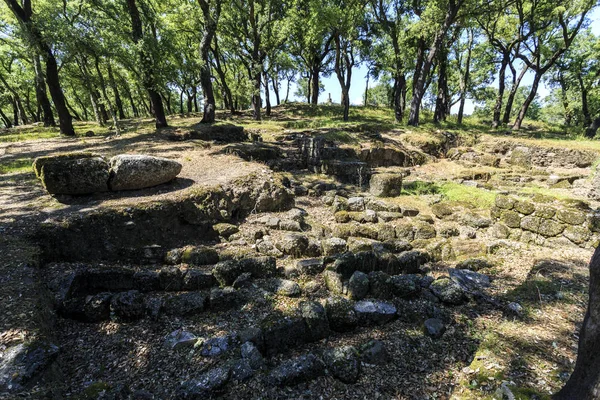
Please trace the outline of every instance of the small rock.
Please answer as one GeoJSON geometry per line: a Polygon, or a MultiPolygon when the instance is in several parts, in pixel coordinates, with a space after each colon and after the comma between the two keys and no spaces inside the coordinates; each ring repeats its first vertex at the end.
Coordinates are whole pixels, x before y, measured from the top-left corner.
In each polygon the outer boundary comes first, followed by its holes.
{"type": "Polygon", "coordinates": [[[199,292],[191,292],[189,293],[185,293],[169,296],[164,303],[164,310],[167,315],[184,316],[191,316],[196,315],[204,311],[206,302],[206,296],[199,292]]]}
{"type": "Polygon", "coordinates": [[[382,341],[378,340],[371,340],[360,347],[360,355],[361,361],[367,364],[377,365],[381,365],[386,364],[389,360],[389,356],[387,351],[382,341]]]}
{"type": "Polygon", "coordinates": [[[230,378],[231,374],[231,370],[228,368],[214,368],[203,374],[197,379],[188,381],[182,384],[177,394],[177,398],[188,400],[204,398],[222,389],[226,385],[230,378]]]}
{"type": "Polygon", "coordinates": [[[217,283],[212,273],[202,270],[188,269],[185,274],[183,280],[183,289],[191,291],[211,288],[213,286],[217,283]]]}
{"type": "Polygon", "coordinates": [[[137,320],[144,316],[144,297],[138,290],[132,290],[131,291],[119,293],[113,296],[110,305],[111,314],[119,321],[125,321],[125,322],[137,320]]]}
{"type": "Polygon", "coordinates": [[[369,290],[369,280],[368,275],[364,273],[359,271],[355,271],[351,277],[348,284],[348,295],[351,299],[356,300],[360,300],[364,298],[368,294],[369,290]]]}
{"type": "Polygon", "coordinates": [[[327,316],[331,329],[337,332],[346,332],[355,329],[358,323],[358,319],[352,302],[342,297],[337,296],[327,298],[325,305],[325,308],[327,316]]]}
{"type": "Polygon", "coordinates": [[[455,305],[459,305],[464,303],[467,299],[465,294],[462,288],[455,282],[448,278],[441,278],[436,280],[431,284],[430,288],[434,295],[439,298],[442,302],[455,305]]]}
{"type": "Polygon", "coordinates": [[[333,237],[322,241],[323,255],[325,256],[329,256],[337,254],[345,253],[347,247],[347,243],[344,239],[337,237],[333,237]]]}
{"type": "Polygon", "coordinates": [[[231,286],[235,289],[240,289],[244,287],[246,287],[250,285],[251,279],[252,274],[248,272],[245,272],[238,276],[231,286]]]}
{"type": "Polygon", "coordinates": [[[183,273],[178,267],[173,266],[169,267],[164,267],[160,269],[159,274],[159,278],[160,286],[161,290],[170,291],[181,291],[183,288],[183,273]]]}
{"type": "Polygon", "coordinates": [[[424,321],[425,333],[434,338],[438,338],[442,336],[446,329],[445,324],[439,319],[435,318],[431,318],[424,321]]]}
{"type": "Polygon", "coordinates": [[[235,307],[239,304],[240,300],[238,293],[234,288],[230,287],[226,287],[222,289],[216,288],[212,289],[210,293],[210,299],[209,301],[211,310],[218,311],[225,311],[235,307]]]}
{"type": "Polygon", "coordinates": [[[240,263],[234,260],[226,260],[218,263],[212,268],[212,273],[218,283],[222,286],[230,286],[243,271],[240,263]]]}
{"type": "Polygon", "coordinates": [[[520,304],[515,302],[512,302],[508,304],[508,309],[514,313],[518,315],[522,315],[523,313],[523,308],[520,304]]]}
{"type": "Polygon", "coordinates": [[[248,341],[243,343],[241,347],[241,354],[242,358],[248,362],[250,366],[253,370],[258,370],[263,368],[265,364],[264,359],[262,355],[256,346],[252,342],[248,341]]]}
{"type": "Polygon", "coordinates": [[[233,341],[232,337],[228,335],[225,335],[212,338],[204,342],[201,347],[200,354],[205,357],[215,357],[220,355],[228,351],[232,348],[233,341]]]}
{"type": "Polygon", "coordinates": [[[255,375],[255,371],[247,360],[241,359],[243,360],[236,360],[230,363],[229,365],[231,369],[231,379],[237,382],[243,382],[248,380],[255,375]]]}
{"type": "Polygon", "coordinates": [[[282,279],[276,279],[274,283],[274,290],[276,294],[289,297],[295,297],[300,296],[302,292],[299,284],[294,281],[290,280],[282,279]]]}
{"type": "Polygon", "coordinates": [[[327,350],[324,354],[324,360],[328,369],[334,377],[345,383],[351,384],[357,382],[360,372],[361,363],[359,359],[358,352],[353,346],[345,346],[327,350]]]}
{"type": "Polygon", "coordinates": [[[179,329],[172,332],[166,337],[164,342],[165,346],[175,350],[179,348],[190,347],[194,346],[198,339],[193,333],[188,332],[181,329],[179,329]]]}
{"type": "Polygon", "coordinates": [[[272,385],[281,386],[287,386],[311,380],[323,375],[325,372],[325,366],[322,360],[312,354],[308,354],[284,362],[274,369],[272,371],[266,380],[272,385]]]}
{"type": "Polygon", "coordinates": [[[347,204],[347,210],[350,211],[364,211],[365,209],[365,202],[363,197],[352,197],[348,199],[347,204]]]}
{"type": "Polygon", "coordinates": [[[448,270],[451,279],[455,282],[460,285],[463,290],[470,291],[480,291],[482,288],[490,286],[490,280],[488,276],[475,272],[465,269],[452,269],[452,268],[448,270]]]}
{"type": "Polygon", "coordinates": [[[359,301],[354,305],[354,309],[358,318],[359,324],[363,326],[367,326],[373,324],[382,325],[394,319],[397,311],[395,306],[391,303],[376,301],[359,301]]]}

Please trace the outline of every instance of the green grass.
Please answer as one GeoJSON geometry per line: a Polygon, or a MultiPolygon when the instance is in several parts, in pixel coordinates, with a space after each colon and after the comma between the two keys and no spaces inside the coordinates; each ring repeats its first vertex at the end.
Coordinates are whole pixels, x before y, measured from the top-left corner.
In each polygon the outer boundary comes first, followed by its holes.
{"type": "Polygon", "coordinates": [[[32,161],[26,158],[17,159],[12,161],[0,163],[0,175],[17,173],[28,172],[32,172],[32,161]]]}
{"type": "Polygon", "coordinates": [[[463,185],[451,182],[441,184],[441,192],[447,200],[457,202],[470,204],[473,208],[484,209],[490,208],[495,203],[496,193],[483,189],[463,185]]]}

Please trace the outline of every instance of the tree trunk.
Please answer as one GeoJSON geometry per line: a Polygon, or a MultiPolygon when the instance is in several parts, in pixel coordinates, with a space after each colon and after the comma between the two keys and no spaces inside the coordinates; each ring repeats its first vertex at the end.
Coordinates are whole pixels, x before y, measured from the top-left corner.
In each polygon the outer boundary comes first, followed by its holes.
{"type": "MultiPolygon", "coordinates": [[[[467,91],[470,79],[470,69],[472,52],[473,40],[473,30],[469,28],[469,38],[468,45],[467,58],[465,64],[465,71],[464,75],[461,80],[462,87],[461,89],[460,102],[458,116],[457,121],[459,125],[463,123],[464,110],[465,106],[466,98],[467,91]]],[[[448,114],[450,111],[448,109],[448,114]]]]}
{"type": "Polygon", "coordinates": [[[17,105],[12,96],[11,98],[10,98],[13,111],[13,126],[19,126],[19,113],[17,105]]]}
{"type": "Polygon", "coordinates": [[[151,106],[155,119],[155,125],[157,129],[168,126],[161,97],[155,87],[154,74],[154,68],[151,56],[145,48],[143,44],[143,34],[142,23],[136,3],[136,0],[127,0],[127,4],[132,26],[132,36],[133,42],[137,45],[141,44],[139,52],[139,56],[142,72],[142,79],[144,87],[147,91],[150,99],[151,106]]]}
{"type": "Polygon", "coordinates": [[[435,110],[434,113],[434,122],[438,123],[446,120],[446,114],[448,107],[448,99],[449,95],[448,92],[447,69],[447,57],[448,55],[444,43],[442,43],[440,50],[438,53],[438,85],[435,110]]]}
{"type": "Polygon", "coordinates": [[[83,113],[83,119],[84,121],[88,121],[89,116],[87,108],[83,102],[75,89],[73,85],[71,87],[73,93],[73,97],[74,97],[76,102],[79,106],[81,109],[83,113]]]}
{"type": "Polygon", "coordinates": [[[352,52],[352,48],[345,48],[352,45],[349,43],[342,44],[342,39],[339,34],[335,34],[335,40],[336,53],[335,58],[335,72],[341,87],[341,103],[343,107],[343,120],[348,122],[349,116],[349,109],[350,105],[349,92],[351,81],[352,68],[354,64],[354,60],[352,52]]]}
{"type": "Polygon", "coordinates": [[[512,85],[511,90],[508,97],[504,114],[502,122],[505,124],[509,124],[511,113],[512,115],[512,109],[515,97],[521,81],[528,69],[528,66],[524,66],[519,75],[517,79],[516,72],[511,65],[511,69],[513,77],[513,81],[512,85]]]}
{"type": "Polygon", "coordinates": [[[0,117],[2,120],[6,128],[8,128],[12,127],[12,125],[9,118],[6,115],[0,107],[0,117]]]}
{"type": "Polygon", "coordinates": [[[585,132],[585,136],[590,139],[595,137],[597,131],[600,127],[600,117],[599,117],[594,120],[586,130],[585,132]]]}
{"type": "Polygon", "coordinates": [[[265,96],[266,110],[265,115],[270,117],[271,113],[270,92],[269,89],[269,79],[266,72],[264,72],[264,82],[265,96]]]}
{"type": "Polygon", "coordinates": [[[365,83],[364,103],[364,107],[366,107],[368,104],[368,97],[369,83],[369,79],[370,75],[368,72],[366,78],[365,83]]]}
{"type": "Polygon", "coordinates": [[[204,21],[204,29],[200,45],[200,52],[202,61],[202,65],[200,69],[200,80],[203,92],[204,102],[203,116],[201,123],[215,123],[215,112],[216,106],[213,87],[211,79],[210,62],[209,53],[211,48],[210,46],[216,31],[220,10],[221,1],[217,1],[214,15],[211,14],[210,6],[206,0],[198,0],[203,13],[204,21]]]}
{"type": "Polygon", "coordinates": [[[41,109],[43,114],[43,118],[44,126],[54,126],[56,125],[51,105],[47,95],[45,78],[43,74],[40,59],[38,55],[35,55],[33,61],[35,76],[35,83],[36,95],[38,105],[41,109]]]}
{"type": "Polygon", "coordinates": [[[135,104],[135,102],[132,95],[131,90],[128,85],[124,85],[124,86],[128,100],[129,100],[132,111],[134,117],[137,118],[140,116],[138,109],[135,104]]]}
{"type": "Polygon", "coordinates": [[[276,105],[279,106],[280,104],[279,84],[278,77],[277,73],[274,73],[272,79],[272,84],[276,100],[276,105]]]}
{"type": "Polygon", "coordinates": [[[287,81],[286,92],[286,96],[284,102],[284,103],[288,103],[289,99],[290,88],[291,84],[291,79],[288,79],[287,81]]]}
{"type": "Polygon", "coordinates": [[[118,125],[118,119],[113,107],[107,94],[105,81],[100,69],[99,62],[100,62],[98,57],[95,57],[95,66],[99,81],[104,102],[110,113],[115,131],[116,136],[120,136],[120,129],[118,125]]]}
{"type": "Polygon", "coordinates": [[[590,275],[588,307],[579,336],[579,342],[577,359],[574,371],[564,387],[552,399],[560,400],[596,399],[600,398],[600,247],[596,249],[589,265],[590,275]]]}
{"type": "Polygon", "coordinates": [[[118,90],[118,86],[115,79],[112,68],[112,63],[109,59],[107,63],[107,68],[110,86],[113,91],[114,96],[115,100],[115,104],[119,119],[125,119],[126,117],[123,106],[119,91],[118,90]]]}
{"type": "Polygon", "coordinates": [[[310,103],[314,105],[318,105],[319,89],[319,79],[320,65],[315,65],[317,66],[313,66],[313,68],[311,72],[311,88],[310,92],[311,94],[311,98],[310,103]]]}
{"type": "Polygon", "coordinates": [[[231,91],[228,85],[225,72],[222,68],[221,63],[219,52],[218,44],[216,34],[214,40],[214,47],[212,50],[215,64],[215,68],[219,77],[220,82],[226,98],[228,99],[227,103],[229,103],[230,111],[233,114],[235,114],[237,108],[231,91]]]}
{"type": "MultiPolygon", "coordinates": [[[[570,126],[572,121],[572,112],[569,101],[567,93],[568,88],[565,80],[562,73],[559,73],[559,81],[561,89],[561,99],[564,110],[564,118],[566,126],[570,126]]],[[[583,92],[581,96],[584,96],[583,92]]],[[[586,124],[586,126],[590,124],[586,124]]]]}
{"type": "Polygon", "coordinates": [[[592,120],[591,115],[589,109],[588,96],[588,92],[586,87],[584,84],[582,77],[580,73],[578,73],[578,80],[580,88],[581,97],[582,105],[582,113],[584,117],[584,121],[583,122],[585,127],[592,125],[592,120]]]}
{"type": "Polygon", "coordinates": [[[81,117],[74,108],[69,103],[66,97],[65,98],[65,103],[67,107],[70,111],[76,121],[82,121],[82,119],[81,117]]]}
{"type": "Polygon", "coordinates": [[[461,0],[457,2],[451,0],[448,3],[448,9],[445,16],[444,22],[437,33],[424,63],[422,68],[415,70],[415,75],[413,87],[413,96],[411,101],[411,105],[408,125],[415,126],[419,126],[419,121],[421,102],[425,92],[425,85],[434,60],[441,45],[446,36],[447,31],[453,23],[462,4],[461,0]]]}
{"type": "Polygon", "coordinates": [[[514,125],[512,129],[517,130],[521,129],[521,126],[526,114],[529,107],[535,98],[543,73],[536,71],[536,72],[530,93],[529,94],[521,108],[514,125]]]}
{"type": "Polygon", "coordinates": [[[493,116],[492,128],[497,128],[500,124],[500,120],[503,102],[504,93],[505,91],[506,69],[509,63],[510,53],[504,52],[499,72],[499,82],[498,93],[496,98],[496,102],[494,107],[493,116]]]}

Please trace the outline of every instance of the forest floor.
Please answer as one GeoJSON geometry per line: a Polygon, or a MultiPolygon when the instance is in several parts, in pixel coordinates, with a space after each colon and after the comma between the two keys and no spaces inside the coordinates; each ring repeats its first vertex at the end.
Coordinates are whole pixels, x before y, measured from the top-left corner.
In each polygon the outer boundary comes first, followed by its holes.
{"type": "MultiPolygon", "coordinates": [[[[324,302],[329,294],[322,277],[298,280],[304,293],[297,299],[271,293],[266,301],[249,301],[244,307],[220,313],[212,312],[191,318],[167,318],[122,324],[112,321],[85,323],[55,317],[49,298],[41,294],[57,269],[75,268],[73,264],[56,262],[43,267],[38,250],[30,245],[30,236],[44,221],[83,215],[99,209],[115,209],[182,198],[197,187],[227,186],[239,178],[272,174],[267,162],[221,153],[225,145],[198,140],[170,142],[164,138],[173,132],[197,129],[198,115],[170,117],[171,128],[156,132],[150,119],[122,121],[123,135],[114,138],[110,130],[92,123],[76,123],[76,132],[94,131],[94,136],[59,137],[56,129],[30,126],[0,131],[0,283],[3,288],[0,299],[6,310],[0,317],[0,355],[12,346],[47,334],[61,347],[57,362],[62,381],[49,390],[43,381],[27,389],[26,395],[94,399],[120,385],[147,390],[157,398],[171,398],[182,382],[219,364],[220,359],[209,359],[192,350],[174,351],[161,346],[165,336],[179,328],[207,337],[240,330],[274,311],[285,312],[306,299],[324,302]],[[125,153],[149,154],[175,159],[184,166],[176,181],[153,188],[130,192],[110,192],[84,196],[51,196],[41,187],[30,166],[38,156],[89,150],[107,157],[125,153]],[[318,287],[314,292],[307,289],[309,283],[318,287]]],[[[268,386],[259,377],[230,387],[220,394],[223,398],[390,399],[501,399],[504,386],[519,399],[547,398],[563,386],[574,366],[577,352],[578,331],[587,305],[588,269],[593,247],[527,242],[510,237],[499,240],[488,226],[477,231],[464,256],[438,259],[426,265],[422,272],[436,279],[471,255],[488,260],[490,265],[479,272],[491,277],[491,285],[484,294],[503,304],[518,303],[523,310],[513,315],[494,303],[472,300],[460,306],[434,305],[440,308],[448,329],[439,340],[423,334],[421,310],[425,300],[391,299],[401,315],[397,320],[383,326],[361,327],[351,333],[337,333],[317,343],[301,345],[268,360],[269,367],[299,355],[349,344],[357,346],[374,338],[383,341],[391,361],[382,367],[365,364],[357,384],[345,384],[328,375],[281,389],[268,386]]],[[[474,120],[461,127],[451,122],[440,125],[425,124],[417,129],[394,124],[390,112],[375,108],[352,108],[350,122],[342,122],[337,107],[293,105],[274,108],[272,116],[256,123],[246,114],[217,116],[221,121],[243,126],[249,133],[261,135],[264,144],[280,145],[291,134],[321,135],[342,148],[360,150],[385,146],[422,154],[424,162],[407,168],[411,174],[401,196],[383,199],[388,203],[419,210],[419,216],[409,220],[415,224],[430,220],[439,232],[448,222],[460,230],[460,244],[467,243],[462,214],[489,218],[498,194],[526,198],[542,197],[557,207],[578,207],[594,214],[599,204],[589,194],[596,165],[553,165],[556,149],[600,155],[600,142],[583,140],[558,128],[532,124],[519,135],[508,131],[492,131],[474,120]],[[525,168],[502,156],[492,165],[449,158],[450,147],[473,148],[480,154],[494,154],[494,147],[506,145],[548,149],[543,158],[546,165],[525,168]],[[456,219],[434,218],[433,206],[444,201],[456,207],[456,219]],[[551,176],[574,176],[579,184],[559,185],[547,183],[551,176]],[[460,142],[449,147],[443,138],[449,133],[460,142]]],[[[330,232],[321,239],[326,240],[339,226],[336,215],[314,184],[327,183],[350,195],[369,197],[364,188],[337,182],[330,176],[294,170],[282,172],[293,184],[310,190],[296,196],[296,206],[307,211],[306,224],[330,232]]],[[[238,223],[240,239],[213,243],[218,252],[256,252],[255,233],[263,216],[284,219],[287,214],[274,212],[249,216],[238,223]]],[[[282,255],[277,262],[280,269],[294,265],[298,259],[282,255]]],[[[412,247],[432,249],[433,241],[413,242],[412,247]]],[[[285,232],[271,231],[272,241],[284,240],[285,232]]],[[[396,172],[394,167],[373,168],[377,172],[396,172]]],[[[89,265],[103,265],[94,259],[89,265]]]]}

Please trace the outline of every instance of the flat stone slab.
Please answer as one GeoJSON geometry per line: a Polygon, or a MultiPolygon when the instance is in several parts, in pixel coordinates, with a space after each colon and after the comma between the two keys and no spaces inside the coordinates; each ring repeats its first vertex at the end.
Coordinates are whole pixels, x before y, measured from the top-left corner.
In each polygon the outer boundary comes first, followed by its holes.
{"type": "Polygon", "coordinates": [[[171,181],[181,172],[182,166],[180,163],[166,158],[143,155],[118,155],[110,159],[111,175],[109,185],[112,191],[125,190],[136,190],[151,187],[171,181]]]}

